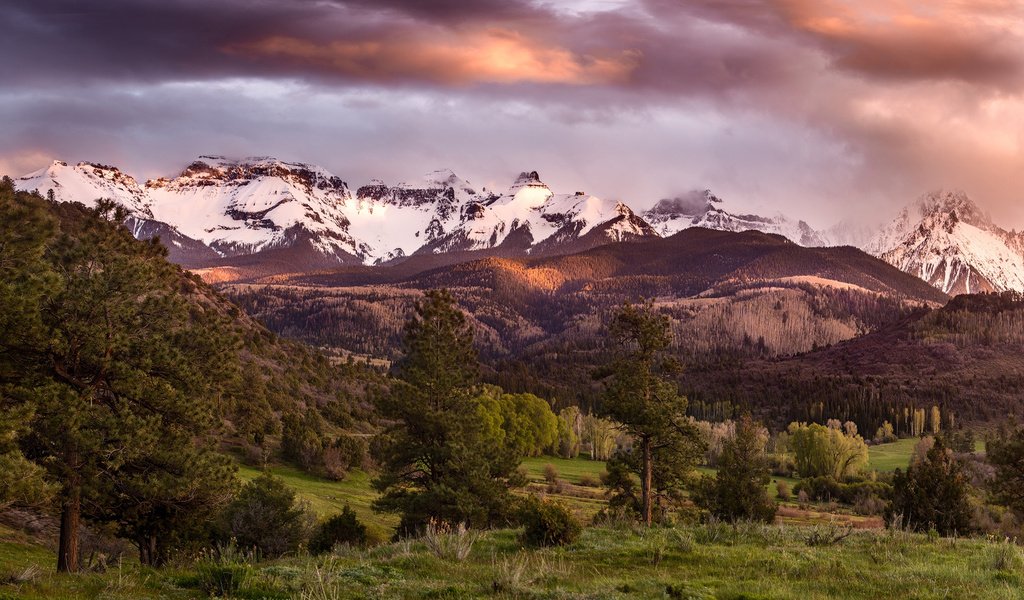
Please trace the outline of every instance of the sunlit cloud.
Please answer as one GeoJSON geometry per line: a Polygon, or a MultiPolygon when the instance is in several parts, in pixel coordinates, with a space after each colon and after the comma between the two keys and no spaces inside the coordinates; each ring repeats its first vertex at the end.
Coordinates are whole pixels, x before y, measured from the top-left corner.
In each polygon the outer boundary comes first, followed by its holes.
{"type": "Polygon", "coordinates": [[[533,83],[579,85],[625,83],[641,58],[638,52],[630,50],[604,56],[580,54],[530,38],[511,30],[492,29],[487,31],[456,35],[449,39],[407,37],[395,40],[341,41],[322,43],[291,37],[276,36],[255,42],[230,45],[224,51],[252,59],[280,59],[345,76],[372,81],[405,80],[430,81],[447,84],[495,83],[533,83]]]}

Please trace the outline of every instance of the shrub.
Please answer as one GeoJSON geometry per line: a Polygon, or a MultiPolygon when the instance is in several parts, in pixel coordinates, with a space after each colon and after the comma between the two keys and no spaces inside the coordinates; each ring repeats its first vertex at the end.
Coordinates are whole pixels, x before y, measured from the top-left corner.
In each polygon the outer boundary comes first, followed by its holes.
{"type": "Polygon", "coordinates": [[[454,527],[444,522],[433,519],[430,519],[423,533],[422,540],[432,553],[441,559],[462,561],[466,559],[480,536],[478,532],[469,530],[465,525],[461,523],[454,527]]]}
{"type": "Polygon", "coordinates": [[[793,477],[796,473],[796,464],[794,459],[791,455],[779,454],[768,454],[767,457],[768,466],[771,474],[777,477],[793,477]]]}
{"type": "Polygon", "coordinates": [[[324,470],[328,477],[337,480],[342,480],[351,469],[361,467],[367,458],[367,444],[362,440],[353,436],[341,435],[331,444],[323,449],[322,458],[324,470]]]}
{"type": "Polygon", "coordinates": [[[257,550],[262,557],[273,558],[297,550],[306,539],[313,520],[312,515],[304,504],[296,502],[295,492],[280,479],[266,473],[243,486],[236,498],[225,509],[221,517],[220,534],[224,541],[233,540],[242,548],[257,550]]]}
{"type": "Polygon", "coordinates": [[[787,501],[791,499],[791,493],[787,482],[779,480],[781,481],[777,481],[777,497],[783,501],[787,501]]]}
{"type": "Polygon", "coordinates": [[[883,514],[886,507],[886,502],[874,494],[867,494],[863,494],[857,498],[853,505],[854,512],[860,515],[867,516],[875,516],[883,514]]]}
{"type": "Polygon", "coordinates": [[[599,479],[590,475],[584,475],[580,477],[579,484],[584,487],[600,487],[601,483],[599,479]]]}
{"type": "Polygon", "coordinates": [[[809,496],[805,490],[797,490],[797,501],[800,508],[805,510],[808,508],[808,504],[810,500],[809,496]]]}
{"type": "Polygon", "coordinates": [[[580,522],[566,509],[558,504],[542,501],[534,497],[531,497],[524,502],[520,512],[520,519],[524,526],[524,530],[522,538],[527,545],[544,547],[569,545],[576,541],[581,533],[582,528],[580,522]]]}
{"type": "Polygon", "coordinates": [[[364,546],[367,542],[367,529],[358,519],[354,511],[347,504],[341,513],[330,518],[319,526],[310,540],[309,549],[312,554],[318,555],[330,552],[336,545],[347,544],[355,546],[364,546]]]}
{"type": "Polygon", "coordinates": [[[239,591],[253,574],[252,566],[255,559],[252,553],[240,549],[232,542],[220,546],[215,550],[204,551],[195,565],[196,580],[195,585],[206,594],[217,597],[230,597],[239,591]]]}
{"type": "Polygon", "coordinates": [[[559,479],[559,473],[556,467],[549,463],[545,465],[543,470],[545,481],[550,484],[556,483],[559,479]]]}
{"type": "Polygon", "coordinates": [[[888,498],[891,494],[892,486],[886,483],[877,481],[864,481],[848,483],[844,483],[837,481],[831,477],[815,477],[803,479],[794,486],[794,491],[798,493],[805,492],[809,500],[820,501],[829,501],[833,500],[848,504],[854,504],[861,496],[872,495],[882,499],[888,498]]]}

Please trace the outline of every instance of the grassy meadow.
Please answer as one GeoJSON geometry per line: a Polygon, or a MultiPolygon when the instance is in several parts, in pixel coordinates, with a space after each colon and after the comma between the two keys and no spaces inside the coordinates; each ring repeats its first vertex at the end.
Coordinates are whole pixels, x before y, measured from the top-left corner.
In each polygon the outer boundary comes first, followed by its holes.
{"type": "MultiPolygon", "coordinates": [[[[1018,546],[982,539],[944,539],[880,529],[880,520],[827,512],[825,507],[802,507],[787,502],[780,509],[777,525],[680,525],[646,530],[628,525],[588,527],[578,542],[566,548],[537,550],[523,548],[514,529],[452,536],[436,551],[422,541],[388,542],[366,550],[343,551],[327,558],[298,556],[258,563],[241,554],[214,561],[186,562],[156,571],[139,567],[132,557],[100,574],[58,575],[53,572],[54,552],[19,532],[0,527],[0,598],[201,598],[213,596],[244,598],[716,598],[987,598],[1024,598],[1024,556],[1018,546]],[[443,549],[466,548],[469,554],[459,561],[443,549]]],[[[373,492],[368,474],[355,470],[342,482],[327,481],[287,466],[270,466],[321,518],[334,514],[349,504],[378,540],[387,540],[397,518],[372,512],[373,492]]],[[[532,491],[543,492],[567,505],[582,518],[589,518],[604,505],[603,489],[595,486],[605,466],[599,461],[537,457],[523,461],[532,491]],[[553,485],[545,479],[548,464],[557,470],[559,483],[553,485]]],[[[870,468],[885,471],[908,465],[916,439],[871,447],[870,468]]],[[[242,465],[238,474],[243,481],[256,477],[260,470],[242,465]]]]}
{"type": "MultiPolygon", "coordinates": [[[[516,598],[587,599],[619,598],[758,599],[899,598],[1018,599],[1024,589],[1024,557],[1017,545],[974,539],[940,539],[900,532],[859,531],[837,541],[843,530],[830,526],[725,525],[713,524],[661,528],[607,527],[587,528],[579,542],[564,548],[533,550],[521,548],[516,531],[502,530],[449,542],[469,549],[461,561],[452,553],[434,552],[422,541],[392,543],[361,551],[343,551],[325,558],[296,557],[251,564],[240,558],[229,564],[195,564],[186,569],[171,568],[155,571],[128,565],[106,572],[59,577],[48,570],[0,585],[0,597],[39,598],[206,598],[211,590],[227,597],[332,599],[353,598],[516,598]],[[231,583],[225,584],[224,572],[232,573],[231,583]]],[[[23,557],[44,558],[32,545],[2,544],[2,557],[18,556],[18,567],[27,564],[23,557]]]]}

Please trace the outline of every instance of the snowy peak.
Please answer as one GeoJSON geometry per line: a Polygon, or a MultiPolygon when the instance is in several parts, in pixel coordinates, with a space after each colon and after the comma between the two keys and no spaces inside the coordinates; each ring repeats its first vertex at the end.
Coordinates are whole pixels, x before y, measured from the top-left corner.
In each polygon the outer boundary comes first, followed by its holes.
{"type": "Polygon", "coordinates": [[[962,191],[939,191],[926,194],[902,210],[895,219],[868,243],[864,249],[906,272],[914,274],[949,294],[1013,290],[1024,290],[1024,240],[1021,235],[1001,229],[962,191]]]}
{"type": "Polygon", "coordinates": [[[251,157],[239,160],[234,160],[219,156],[202,155],[192,162],[174,179],[158,179],[147,182],[147,187],[160,188],[173,184],[180,187],[223,184],[242,185],[260,178],[275,178],[280,179],[309,193],[317,190],[347,195],[348,188],[345,182],[320,167],[303,163],[290,163],[270,157],[251,157]]]}
{"type": "Polygon", "coordinates": [[[316,165],[287,162],[270,157],[256,157],[234,160],[219,156],[205,155],[193,161],[176,177],[151,180],[145,186],[152,203],[154,217],[177,228],[184,235],[202,241],[228,257],[305,244],[324,257],[341,262],[360,261],[367,251],[348,233],[349,225],[342,206],[352,198],[347,183],[316,165]]]}
{"type": "Polygon", "coordinates": [[[93,207],[98,199],[109,199],[124,207],[134,216],[142,218],[153,218],[147,195],[134,178],[111,166],[87,162],[81,162],[74,166],[69,166],[67,162],[55,160],[49,166],[17,179],[16,184],[19,189],[37,192],[45,196],[52,190],[54,198],[59,201],[76,201],[93,207]]]}
{"type": "Polygon", "coordinates": [[[803,221],[794,221],[781,214],[771,218],[746,214],[733,214],[723,208],[724,201],[709,190],[696,190],[674,198],[660,200],[654,207],[643,213],[643,217],[662,237],[668,237],[690,227],[702,227],[710,229],[736,232],[750,230],[782,235],[803,246],[826,246],[826,238],[803,221]]]}
{"type": "Polygon", "coordinates": [[[357,190],[354,201],[346,203],[345,208],[352,225],[351,230],[354,236],[365,242],[371,262],[380,262],[409,255],[445,236],[466,220],[467,209],[481,202],[482,198],[471,184],[447,168],[429,173],[416,183],[403,182],[391,187],[379,180],[374,180],[357,190]]]}
{"type": "Polygon", "coordinates": [[[542,182],[537,171],[524,171],[519,174],[508,191],[510,195],[514,195],[521,190],[525,188],[541,188],[550,191],[547,185],[542,182]]]}

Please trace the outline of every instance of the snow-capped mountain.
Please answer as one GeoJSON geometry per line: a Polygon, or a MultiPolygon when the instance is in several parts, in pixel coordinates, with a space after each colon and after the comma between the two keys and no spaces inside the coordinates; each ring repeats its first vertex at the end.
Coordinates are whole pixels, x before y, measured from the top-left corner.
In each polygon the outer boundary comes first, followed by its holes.
{"type": "Polygon", "coordinates": [[[962,191],[941,191],[926,194],[900,212],[896,219],[873,238],[864,249],[906,272],[916,275],[949,294],[1012,290],[1024,290],[1024,239],[1021,234],[1009,232],[999,227],[962,191]]]}
{"type": "Polygon", "coordinates": [[[93,207],[99,199],[108,199],[125,208],[129,215],[124,223],[138,239],[148,239],[159,236],[168,249],[170,260],[185,264],[195,263],[218,259],[220,255],[204,243],[181,233],[178,229],[156,219],[152,209],[152,198],[145,187],[139,185],[133,177],[111,166],[85,162],[72,166],[62,161],[53,161],[49,166],[15,180],[19,189],[33,190],[47,196],[52,189],[54,199],[58,201],[75,201],[93,207]]]}
{"type": "Polygon", "coordinates": [[[352,195],[345,181],[321,168],[303,163],[290,163],[267,157],[256,157],[237,161],[218,156],[201,156],[175,177],[148,181],[145,186],[154,218],[173,226],[185,235],[202,241],[224,256],[248,255],[262,251],[308,243],[317,253],[342,263],[359,263],[371,254],[371,249],[349,232],[350,223],[346,215],[346,204],[352,202],[352,195]]]}
{"type": "Polygon", "coordinates": [[[52,189],[55,200],[61,201],[77,201],[89,206],[95,206],[97,200],[101,198],[112,200],[126,208],[134,216],[153,219],[149,196],[133,177],[111,166],[82,162],[72,166],[62,161],[53,161],[49,166],[17,179],[16,184],[20,189],[35,190],[45,195],[52,189]]]}
{"type": "Polygon", "coordinates": [[[643,218],[661,235],[666,237],[691,227],[703,227],[711,229],[737,232],[741,231],[752,230],[781,235],[803,246],[822,246],[829,245],[824,235],[815,230],[802,220],[795,222],[781,214],[769,218],[755,215],[733,214],[721,208],[724,201],[707,190],[675,198],[661,200],[654,207],[643,213],[643,218]]]}
{"type": "Polygon", "coordinates": [[[345,181],[317,166],[262,157],[233,160],[219,156],[200,156],[175,177],[151,180],[142,185],[116,168],[84,162],[72,167],[60,161],[16,181],[19,188],[45,194],[53,189],[55,200],[94,204],[98,198],[109,198],[130,211],[129,225],[139,237],[161,236],[172,249],[172,259],[194,265],[217,259],[283,252],[296,266],[379,263],[414,254],[435,254],[454,251],[495,250],[511,253],[542,253],[658,235],[626,205],[584,194],[554,194],[535,172],[522,173],[505,194],[479,190],[447,169],[430,173],[422,181],[389,186],[376,180],[352,193],[345,181]]]}
{"type": "Polygon", "coordinates": [[[374,250],[374,262],[381,262],[410,255],[447,236],[463,222],[462,216],[468,205],[485,201],[488,197],[485,191],[478,192],[470,183],[460,178],[450,170],[445,169],[429,173],[418,182],[404,182],[391,187],[377,179],[357,190],[354,201],[346,205],[354,234],[374,250]]]}
{"type": "Polygon", "coordinates": [[[521,173],[505,194],[486,193],[471,196],[460,207],[457,221],[422,247],[420,253],[435,253],[503,248],[534,253],[550,252],[569,245],[579,246],[579,240],[590,239],[596,244],[658,235],[623,203],[603,199],[580,192],[569,194],[555,194],[540,178],[536,171],[521,173]]]}

